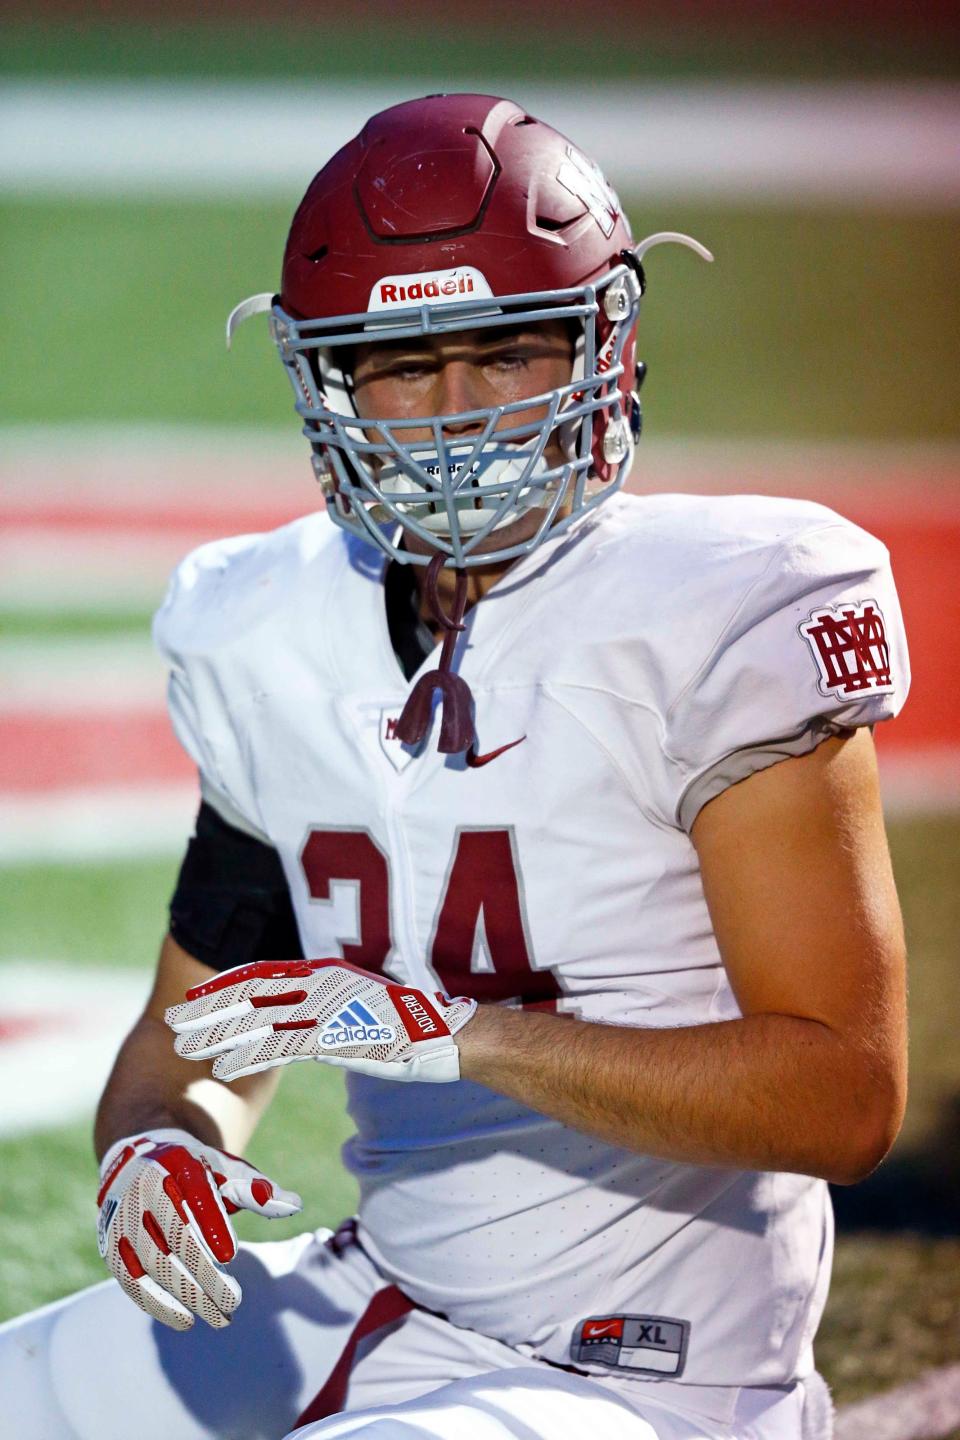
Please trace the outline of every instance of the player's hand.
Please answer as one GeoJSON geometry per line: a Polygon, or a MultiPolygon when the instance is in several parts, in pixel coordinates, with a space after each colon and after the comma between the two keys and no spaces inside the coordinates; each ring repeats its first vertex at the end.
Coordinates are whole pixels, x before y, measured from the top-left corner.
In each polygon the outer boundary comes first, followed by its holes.
{"type": "Polygon", "coordinates": [[[212,1074],[225,1081],[298,1060],[317,1060],[389,1080],[450,1082],[460,1079],[459,1054],[454,1036],[476,1012],[476,1002],[465,997],[449,998],[438,992],[430,995],[411,986],[400,985],[335,959],[278,962],[258,962],[234,968],[188,991],[186,1002],[167,1009],[166,1021],[177,1034],[175,1049],[182,1058],[204,1060],[216,1057],[212,1074]]]}
{"type": "Polygon", "coordinates": [[[99,1252],[126,1293],[147,1313],[176,1331],[192,1328],[196,1314],[216,1329],[227,1326],[242,1297],[241,1286],[223,1268],[237,1253],[237,1241],[228,1216],[241,1208],[273,1219],[289,1216],[303,1208],[299,1196],[276,1186],[246,1161],[198,1141],[184,1130],[164,1129],[118,1141],[105,1154],[101,1167],[98,1233],[99,1252]]]}

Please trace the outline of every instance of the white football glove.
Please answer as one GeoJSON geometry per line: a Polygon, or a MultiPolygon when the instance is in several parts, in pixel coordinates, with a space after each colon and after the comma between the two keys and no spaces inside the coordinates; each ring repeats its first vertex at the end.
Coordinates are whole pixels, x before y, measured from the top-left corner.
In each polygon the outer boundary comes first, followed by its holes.
{"type": "Polygon", "coordinates": [[[281,1189],[246,1161],[203,1143],[180,1129],[159,1129],[115,1142],[103,1157],[99,1195],[98,1242],[100,1253],[125,1292],[148,1314],[177,1331],[192,1328],[196,1314],[214,1328],[225,1328],[242,1297],[241,1285],[222,1268],[234,1258],[238,1244],[228,1216],[242,1208],[272,1219],[290,1216],[303,1208],[299,1195],[281,1189]]]}
{"type": "Polygon", "coordinates": [[[335,959],[279,962],[258,962],[234,968],[188,991],[186,1002],[167,1009],[166,1021],[177,1034],[175,1049],[182,1058],[198,1060],[216,1058],[212,1075],[225,1081],[298,1060],[317,1060],[373,1076],[392,1080],[450,1082],[460,1079],[459,1054],[454,1035],[473,1017],[477,1002],[464,997],[450,998],[393,982],[335,959]]]}

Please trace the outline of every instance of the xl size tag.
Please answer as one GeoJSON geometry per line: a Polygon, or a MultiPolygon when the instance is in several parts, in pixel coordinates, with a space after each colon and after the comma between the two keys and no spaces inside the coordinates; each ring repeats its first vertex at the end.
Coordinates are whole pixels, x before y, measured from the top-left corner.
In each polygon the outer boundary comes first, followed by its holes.
{"type": "Polygon", "coordinates": [[[580,1322],[575,1329],[571,1347],[573,1362],[597,1364],[666,1376],[680,1376],[684,1366],[690,1330],[689,1322],[668,1317],[647,1315],[593,1316],[580,1322]]]}

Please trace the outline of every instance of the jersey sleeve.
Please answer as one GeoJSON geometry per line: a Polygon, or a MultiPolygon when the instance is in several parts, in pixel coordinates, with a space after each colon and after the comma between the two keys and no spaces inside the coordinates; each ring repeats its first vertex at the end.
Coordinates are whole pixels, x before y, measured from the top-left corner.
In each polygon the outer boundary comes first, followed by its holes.
{"type": "Polygon", "coordinates": [[[204,644],[205,630],[210,627],[209,598],[205,593],[210,565],[205,552],[215,549],[206,546],[186,558],[172,576],[163,604],[153,620],[154,645],[169,667],[167,702],[172,726],[181,745],[197,766],[202,799],[231,827],[267,844],[255,791],[243,759],[234,719],[241,697],[232,695],[218,659],[218,644],[204,644]]]}
{"type": "Polygon", "coordinates": [[[779,545],[729,616],[711,650],[668,707],[663,726],[664,797],[673,821],[689,831],[704,804],[733,784],[784,759],[808,753],[829,736],[888,720],[900,710],[909,689],[910,671],[902,618],[885,546],[873,536],[838,518],[779,545]]]}

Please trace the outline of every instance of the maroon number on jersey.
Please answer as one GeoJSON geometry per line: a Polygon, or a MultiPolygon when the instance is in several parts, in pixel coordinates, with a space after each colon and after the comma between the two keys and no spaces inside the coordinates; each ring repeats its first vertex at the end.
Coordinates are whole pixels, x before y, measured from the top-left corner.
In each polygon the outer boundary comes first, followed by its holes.
{"type": "Polygon", "coordinates": [[[367,970],[381,972],[392,947],[389,901],[390,889],[388,860],[367,830],[311,830],[301,854],[301,861],[312,900],[330,902],[332,883],[353,883],[357,889],[357,912],[359,936],[348,939],[338,937],[345,960],[367,970]]]}
{"type": "MultiPolygon", "coordinates": [[[[523,908],[521,878],[510,829],[462,829],[457,832],[446,886],[439,908],[429,960],[448,994],[466,994],[481,1001],[521,1000],[524,1004],[543,1005],[554,1001],[562,992],[551,970],[533,968],[523,908]],[[473,968],[482,948],[492,969],[473,968]]],[[[392,946],[389,909],[389,868],[386,856],[366,830],[312,830],[302,852],[301,861],[312,899],[329,902],[335,882],[356,885],[360,937],[340,940],[344,960],[381,973],[392,946]]]]}
{"type": "Polygon", "coordinates": [[[553,1000],[562,993],[551,970],[533,969],[523,907],[521,881],[510,829],[462,829],[457,832],[452,863],[438,916],[431,952],[431,964],[449,994],[467,994],[481,1002],[520,998],[525,1004],[553,1000]],[[479,947],[481,928],[486,952],[494,970],[473,969],[474,956],[479,947]]]}

